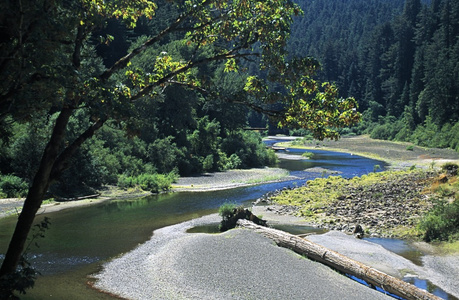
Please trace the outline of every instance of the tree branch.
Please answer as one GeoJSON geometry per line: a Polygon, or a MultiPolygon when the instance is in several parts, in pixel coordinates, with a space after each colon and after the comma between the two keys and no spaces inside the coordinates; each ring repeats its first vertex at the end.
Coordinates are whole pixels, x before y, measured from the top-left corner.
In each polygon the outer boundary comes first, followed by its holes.
{"type": "Polygon", "coordinates": [[[234,100],[234,98],[230,97],[223,96],[219,94],[211,92],[203,88],[194,85],[176,81],[170,80],[169,83],[181,86],[195,90],[204,95],[216,98],[219,98],[228,103],[238,104],[243,105],[255,111],[266,115],[270,117],[277,118],[281,117],[285,112],[284,110],[272,110],[264,108],[261,106],[246,101],[242,101],[234,100]]]}
{"type": "Polygon", "coordinates": [[[147,86],[141,90],[135,95],[130,98],[131,101],[135,101],[151,92],[154,88],[167,83],[175,76],[195,67],[204,64],[214,61],[222,60],[226,59],[243,57],[252,56],[257,56],[259,53],[244,53],[246,54],[241,53],[233,54],[243,48],[235,48],[225,53],[202,59],[194,62],[190,62],[184,66],[170,73],[152,84],[147,86]]]}
{"type": "Polygon", "coordinates": [[[53,165],[50,177],[50,183],[58,179],[64,170],[68,168],[70,164],[70,160],[83,143],[92,137],[98,129],[100,129],[106,121],[106,118],[102,118],[97,121],[77,138],[75,141],[65,148],[57,158],[53,165]]]}
{"type": "Polygon", "coordinates": [[[72,63],[75,69],[79,69],[81,64],[81,52],[82,46],[85,36],[84,29],[83,31],[83,26],[79,25],[77,29],[77,34],[76,34],[74,51],[72,57],[72,63]]]}

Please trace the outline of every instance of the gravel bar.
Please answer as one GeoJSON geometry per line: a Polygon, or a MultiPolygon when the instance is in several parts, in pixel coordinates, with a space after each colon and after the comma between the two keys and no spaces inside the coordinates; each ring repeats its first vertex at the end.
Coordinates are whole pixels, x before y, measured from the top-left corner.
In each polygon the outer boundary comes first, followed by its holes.
{"type": "Polygon", "coordinates": [[[254,185],[254,184],[281,181],[286,181],[295,179],[298,177],[290,176],[286,170],[279,168],[255,168],[251,169],[228,170],[224,172],[206,173],[195,176],[179,178],[177,182],[172,185],[172,191],[178,191],[199,192],[206,191],[228,189],[245,186],[254,185]]]}
{"type": "Polygon", "coordinates": [[[128,253],[105,264],[101,273],[94,275],[97,279],[95,287],[128,299],[297,299],[390,299],[389,297],[352,280],[321,264],[302,257],[287,249],[278,247],[270,240],[249,230],[237,229],[220,234],[186,233],[186,230],[195,226],[219,222],[219,217],[215,214],[190,221],[156,230],[150,240],[128,253]]]}

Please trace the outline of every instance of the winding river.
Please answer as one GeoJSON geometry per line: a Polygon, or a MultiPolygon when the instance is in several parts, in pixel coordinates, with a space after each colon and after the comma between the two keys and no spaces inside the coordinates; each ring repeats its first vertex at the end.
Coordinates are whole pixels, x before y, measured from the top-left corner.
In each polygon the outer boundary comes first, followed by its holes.
{"type": "MultiPolygon", "coordinates": [[[[281,160],[278,167],[286,169],[297,179],[289,181],[264,184],[227,190],[207,192],[185,192],[156,195],[135,199],[111,201],[87,207],[75,208],[47,214],[51,221],[51,228],[45,233],[46,237],[36,241],[40,247],[31,246],[29,256],[30,260],[42,273],[36,283],[36,287],[28,292],[22,299],[115,299],[114,297],[96,291],[87,284],[92,280],[87,276],[98,271],[103,262],[131,250],[151,237],[152,232],[156,229],[186,221],[216,212],[219,206],[226,202],[248,204],[270,191],[289,186],[300,185],[311,179],[325,174],[306,172],[305,169],[314,168],[323,168],[340,173],[344,177],[351,177],[363,175],[378,169],[384,169],[386,163],[349,154],[314,150],[314,157],[310,160],[292,160],[287,157],[281,160]]],[[[0,253],[5,253],[17,217],[12,216],[0,220],[0,253]]],[[[284,155],[300,155],[303,151],[290,149],[284,155]]],[[[41,220],[45,216],[38,216],[37,221],[41,220]]]]}

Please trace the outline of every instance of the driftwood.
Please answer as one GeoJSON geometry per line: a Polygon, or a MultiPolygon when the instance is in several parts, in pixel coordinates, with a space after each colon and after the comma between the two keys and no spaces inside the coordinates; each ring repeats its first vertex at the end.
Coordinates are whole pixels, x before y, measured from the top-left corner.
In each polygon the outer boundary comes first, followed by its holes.
{"type": "Polygon", "coordinates": [[[377,270],[322,246],[297,236],[278,230],[257,225],[250,221],[240,219],[237,224],[241,227],[251,229],[260,234],[275,241],[278,246],[287,248],[316,261],[320,262],[344,273],[354,276],[367,282],[368,284],[382,288],[383,290],[408,300],[417,299],[436,300],[440,298],[411,284],[377,270]]]}
{"type": "Polygon", "coordinates": [[[100,196],[100,194],[92,194],[94,195],[89,195],[85,196],[70,198],[57,198],[56,201],[60,202],[75,201],[80,200],[91,199],[96,198],[100,196]]]}
{"type": "Polygon", "coordinates": [[[261,219],[254,215],[251,211],[240,206],[235,208],[230,212],[226,213],[222,215],[222,220],[219,227],[221,232],[227,231],[227,230],[235,228],[237,225],[238,220],[243,219],[248,220],[252,222],[257,225],[267,226],[267,222],[266,221],[261,219]]]}

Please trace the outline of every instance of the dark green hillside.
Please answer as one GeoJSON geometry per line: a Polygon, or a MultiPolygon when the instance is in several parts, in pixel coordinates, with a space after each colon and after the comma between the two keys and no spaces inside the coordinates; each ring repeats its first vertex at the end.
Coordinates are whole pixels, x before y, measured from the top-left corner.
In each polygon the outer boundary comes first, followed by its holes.
{"type": "Polygon", "coordinates": [[[295,20],[290,47],[291,53],[314,56],[322,63],[322,79],[336,82],[343,96],[353,95],[360,103],[360,109],[364,114],[364,120],[358,128],[353,128],[356,133],[369,133],[375,138],[411,141],[424,146],[459,148],[459,50],[459,2],[450,0],[421,1],[417,0],[395,1],[363,1],[318,0],[314,1],[298,1],[305,12],[305,16],[295,20]]]}
{"type": "Polygon", "coordinates": [[[327,0],[305,1],[297,1],[304,11],[304,16],[296,18],[293,26],[289,49],[292,54],[311,56],[319,60],[322,65],[322,76],[329,80],[337,82],[343,94],[351,94],[360,100],[360,92],[362,84],[360,67],[363,63],[363,52],[376,28],[390,21],[402,11],[404,0],[390,0],[386,1],[378,0],[354,0],[350,1],[342,0],[327,0]]]}

